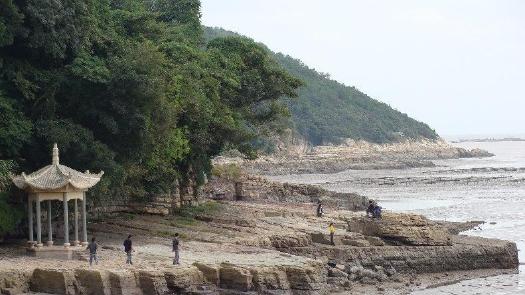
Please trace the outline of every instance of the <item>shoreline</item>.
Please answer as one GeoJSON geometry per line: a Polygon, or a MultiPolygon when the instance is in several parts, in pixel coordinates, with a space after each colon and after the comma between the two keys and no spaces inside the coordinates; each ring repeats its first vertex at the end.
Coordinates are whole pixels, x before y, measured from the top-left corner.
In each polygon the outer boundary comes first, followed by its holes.
{"type": "Polygon", "coordinates": [[[316,217],[313,211],[314,204],[297,200],[286,203],[265,200],[264,194],[260,200],[213,202],[218,208],[205,213],[199,213],[190,220],[172,216],[136,215],[119,215],[107,216],[89,224],[89,231],[95,235],[100,244],[100,265],[89,267],[84,253],[80,259],[64,261],[51,258],[34,258],[24,255],[20,248],[1,248],[0,288],[16,294],[15,290],[64,294],[99,294],[106,292],[113,294],[160,294],[177,290],[194,294],[212,294],[234,292],[238,294],[264,293],[269,294],[326,294],[362,291],[371,294],[407,294],[411,291],[433,286],[429,282],[452,283],[456,280],[513,272],[516,262],[517,254],[514,243],[496,240],[456,235],[457,231],[474,226],[475,224],[435,222],[421,216],[385,212],[381,221],[364,217],[363,213],[345,210],[336,202],[328,206],[326,216],[316,217]],[[133,266],[125,266],[121,244],[122,234],[133,234],[137,252],[133,266]],[[171,265],[170,238],[176,231],[183,237],[181,255],[182,263],[181,267],[171,265]],[[324,227],[331,221],[336,225],[335,246],[331,246],[324,227]],[[326,263],[336,260],[335,269],[326,263]],[[482,268],[477,270],[467,270],[467,268],[482,268]]]}
{"type": "Polygon", "coordinates": [[[16,249],[0,248],[0,291],[9,294],[19,294],[23,292],[41,292],[55,294],[160,294],[168,292],[199,294],[333,294],[408,294],[413,291],[433,288],[475,278],[515,273],[519,265],[516,244],[512,242],[460,235],[461,232],[479,225],[482,221],[462,222],[432,221],[420,215],[386,212],[381,220],[365,218],[363,212],[369,198],[353,193],[337,193],[312,185],[291,184],[272,181],[260,176],[242,174],[235,177],[212,177],[202,191],[204,195],[213,198],[221,195],[221,201],[199,201],[200,205],[183,209],[176,215],[163,214],[156,209],[147,214],[130,211],[100,213],[89,225],[89,232],[96,236],[101,246],[101,265],[89,268],[85,254],[79,253],[79,259],[64,261],[44,257],[33,259],[16,249]],[[136,266],[125,266],[121,247],[123,234],[133,234],[137,247],[136,266]],[[182,238],[182,267],[171,266],[170,239],[176,231],[182,238]],[[334,246],[330,244],[326,227],[332,221],[337,229],[334,246]],[[324,217],[316,217],[314,212],[318,200],[323,202],[326,212],[324,217]]]}
{"type": "Polygon", "coordinates": [[[453,146],[443,140],[420,140],[418,141],[408,141],[390,144],[374,144],[362,141],[348,141],[345,145],[331,146],[320,146],[314,147],[307,151],[303,151],[291,154],[278,154],[270,156],[263,156],[255,160],[250,161],[239,158],[218,157],[214,159],[214,165],[237,165],[243,168],[246,172],[256,175],[266,175],[270,176],[292,174],[322,174],[335,173],[347,170],[372,170],[395,169],[404,169],[428,167],[435,167],[434,160],[491,157],[495,155],[480,149],[469,150],[453,146]]]}

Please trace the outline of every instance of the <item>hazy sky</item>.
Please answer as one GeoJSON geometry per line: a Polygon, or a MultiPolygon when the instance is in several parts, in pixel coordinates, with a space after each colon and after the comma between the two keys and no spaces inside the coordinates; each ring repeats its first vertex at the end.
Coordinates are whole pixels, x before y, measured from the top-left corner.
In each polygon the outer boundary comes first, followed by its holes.
{"type": "Polygon", "coordinates": [[[208,26],[217,26],[243,34],[266,44],[270,49],[284,53],[300,59],[309,66],[330,74],[333,78],[347,85],[353,85],[374,98],[381,100],[417,119],[427,123],[442,135],[469,134],[502,134],[525,133],[525,0],[324,0],[202,0],[202,22],[208,26]]]}

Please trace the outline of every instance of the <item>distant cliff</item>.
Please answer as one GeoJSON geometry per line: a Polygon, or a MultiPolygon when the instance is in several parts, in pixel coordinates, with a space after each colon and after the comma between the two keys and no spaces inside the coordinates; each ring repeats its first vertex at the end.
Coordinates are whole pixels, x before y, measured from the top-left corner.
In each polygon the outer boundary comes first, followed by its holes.
{"type": "MultiPolygon", "coordinates": [[[[377,143],[385,143],[401,141],[407,139],[436,139],[440,136],[426,124],[415,120],[407,115],[392,108],[388,105],[372,98],[354,87],[350,87],[329,78],[328,74],[320,73],[306,65],[298,59],[279,53],[272,53],[276,61],[290,73],[303,81],[305,85],[298,90],[299,96],[295,99],[285,99],[289,107],[291,115],[288,123],[295,133],[306,139],[313,145],[320,145],[330,143],[338,143],[347,138],[377,143]]],[[[218,37],[233,36],[238,36],[238,34],[218,28],[205,28],[205,37],[208,41],[218,37]]]]}

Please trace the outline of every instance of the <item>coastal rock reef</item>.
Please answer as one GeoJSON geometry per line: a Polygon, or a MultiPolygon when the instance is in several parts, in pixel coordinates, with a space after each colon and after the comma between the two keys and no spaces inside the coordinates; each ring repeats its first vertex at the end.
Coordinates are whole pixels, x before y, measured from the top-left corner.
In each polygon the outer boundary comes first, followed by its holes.
{"type": "Polygon", "coordinates": [[[381,293],[385,286],[394,286],[400,293],[424,287],[425,283],[420,278],[425,275],[437,276],[444,281],[455,279],[458,272],[480,269],[514,271],[518,265],[517,248],[513,242],[457,235],[457,229],[464,229],[466,224],[435,222],[418,215],[385,212],[382,219],[367,218],[363,212],[352,211],[335,205],[326,205],[326,215],[318,217],[314,214],[315,203],[283,203],[232,201],[209,201],[206,211],[196,208],[190,217],[146,215],[110,215],[95,221],[89,225],[89,230],[96,236],[100,246],[98,265],[89,266],[83,248],[74,249],[80,259],[62,260],[27,256],[22,247],[1,247],[0,286],[1,294],[19,294],[27,292],[38,292],[52,294],[240,294],[330,294],[334,292],[364,292],[372,287],[373,293],[381,293]],[[133,235],[136,252],[133,265],[126,265],[121,246],[122,237],[128,233],[133,235]],[[175,232],[181,235],[181,265],[173,265],[170,241],[175,232]],[[326,228],[332,222],[336,228],[333,246],[326,228]]]}

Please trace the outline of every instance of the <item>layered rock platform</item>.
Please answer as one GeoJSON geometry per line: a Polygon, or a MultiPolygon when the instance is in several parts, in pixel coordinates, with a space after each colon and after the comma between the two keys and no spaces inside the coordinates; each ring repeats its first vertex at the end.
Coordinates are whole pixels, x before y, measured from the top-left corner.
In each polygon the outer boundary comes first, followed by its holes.
{"type": "Polygon", "coordinates": [[[19,294],[27,291],[54,294],[279,294],[330,294],[334,292],[360,292],[370,287],[381,295],[384,284],[399,284],[398,294],[422,287],[419,278],[427,274],[451,280],[458,271],[484,269],[496,272],[500,269],[514,270],[518,264],[516,244],[510,242],[456,235],[453,228],[462,226],[434,222],[417,215],[385,213],[382,220],[366,218],[363,213],[328,207],[325,217],[314,216],[315,203],[257,203],[238,201],[222,201],[215,204],[214,212],[197,212],[193,219],[171,216],[165,217],[149,215],[113,216],[90,224],[89,229],[96,236],[100,246],[99,257],[100,263],[91,267],[83,260],[36,259],[25,255],[18,247],[1,248],[0,289],[3,294],[19,294]],[[125,255],[120,247],[126,234],[133,234],[136,252],[133,266],[125,265],[125,255]],[[173,266],[170,239],[176,232],[182,237],[181,265],[173,266]],[[335,245],[330,244],[326,226],[331,222],[336,225],[335,245]]]}

